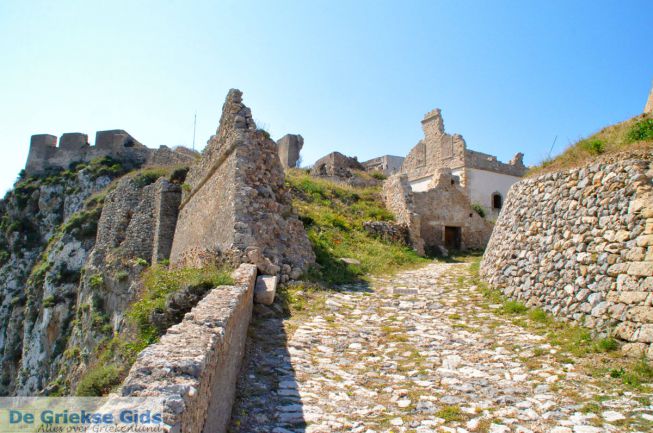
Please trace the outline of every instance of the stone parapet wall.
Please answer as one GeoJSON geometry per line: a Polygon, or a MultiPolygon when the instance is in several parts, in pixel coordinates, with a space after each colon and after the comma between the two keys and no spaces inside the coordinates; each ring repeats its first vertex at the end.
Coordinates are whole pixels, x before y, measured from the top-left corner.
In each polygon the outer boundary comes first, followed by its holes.
{"type": "Polygon", "coordinates": [[[559,317],[581,323],[602,333],[610,333],[627,342],[623,349],[635,353],[645,353],[653,359],[653,221],[653,155],[646,154],[635,157],[614,157],[579,168],[524,180],[512,186],[489,243],[481,267],[481,275],[488,282],[512,298],[520,300],[531,306],[539,306],[559,317]]]}
{"type": "Polygon", "coordinates": [[[252,312],[254,286],[257,274],[256,266],[244,264],[234,273],[235,285],[216,287],[187,315],[181,323],[170,328],[159,342],[145,349],[139,356],[122,386],[122,396],[151,396],[164,397],[164,421],[169,427],[169,432],[198,433],[224,433],[230,419],[236,384],[244,353],[247,331],[252,312]]]}

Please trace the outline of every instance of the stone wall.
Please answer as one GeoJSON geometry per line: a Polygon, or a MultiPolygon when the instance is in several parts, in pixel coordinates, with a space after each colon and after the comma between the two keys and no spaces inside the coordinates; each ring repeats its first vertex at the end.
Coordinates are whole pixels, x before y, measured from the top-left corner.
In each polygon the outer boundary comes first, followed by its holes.
{"type": "Polygon", "coordinates": [[[231,410],[234,399],[236,382],[244,354],[248,326],[252,315],[254,285],[257,273],[256,267],[252,265],[243,265],[234,273],[235,285],[216,287],[187,315],[181,323],[170,328],[160,341],[141,352],[123,384],[122,396],[155,396],[164,398],[164,421],[173,433],[224,433],[231,416],[231,410]]]}
{"type": "Polygon", "coordinates": [[[232,88],[225,101],[218,131],[209,141],[202,158],[190,169],[186,182],[191,187],[183,196],[171,253],[171,263],[182,266],[196,266],[216,256],[228,257],[232,263],[256,263],[262,273],[274,275],[280,273],[282,282],[299,277],[314,261],[315,257],[301,222],[292,211],[290,194],[285,185],[285,175],[278,156],[276,143],[270,139],[265,131],[257,130],[250,111],[242,102],[242,93],[232,88]]]}
{"type": "Polygon", "coordinates": [[[397,156],[389,155],[385,155],[375,158],[371,159],[362,163],[366,170],[372,172],[379,172],[387,176],[389,176],[398,173],[400,170],[405,158],[397,156]]]}
{"type": "Polygon", "coordinates": [[[562,318],[579,322],[602,333],[610,332],[627,342],[625,349],[630,352],[641,353],[645,351],[653,359],[653,285],[653,174],[652,155],[643,153],[636,156],[606,159],[584,167],[524,180],[512,186],[482,261],[481,272],[483,278],[509,296],[523,301],[530,306],[538,306],[562,318]]]}
{"type": "Polygon", "coordinates": [[[105,157],[110,157],[125,164],[129,168],[135,168],[145,165],[166,165],[189,164],[195,160],[197,153],[183,148],[171,149],[163,145],[158,149],[151,149],[143,145],[124,130],[110,130],[106,131],[98,131],[96,135],[95,146],[90,146],[87,135],[79,133],[63,133],[57,148],[57,137],[49,134],[32,135],[29,154],[25,169],[27,175],[32,176],[46,175],[53,170],[69,169],[71,164],[82,162],[87,163],[96,158],[105,157]]]}

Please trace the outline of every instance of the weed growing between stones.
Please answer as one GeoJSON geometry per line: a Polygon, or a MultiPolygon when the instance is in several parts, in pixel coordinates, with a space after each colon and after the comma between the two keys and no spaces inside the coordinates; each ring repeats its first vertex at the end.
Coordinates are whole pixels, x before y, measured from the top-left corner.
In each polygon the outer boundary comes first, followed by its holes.
{"type": "Polygon", "coordinates": [[[529,308],[522,303],[506,298],[499,290],[489,287],[479,277],[480,260],[476,259],[470,266],[470,284],[475,286],[482,292],[486,302],[486,307],[501,307],[493,311],[512,317],[512,323],[534,333],[544,336],[549,343],[557,349],[553,351],[533,351],[536,358],[550,354],[560,363],[575,363],[587,374],[601,380],[604,387],[611,388],[621,385],[644,392],[653,391],[653,368],[645,359],[631,360],[619,353],[619,343],[612,337],[598,337],[592,334],[592,331],[579,325],[557,320],[552,316],[540,308],[529,308]]]}

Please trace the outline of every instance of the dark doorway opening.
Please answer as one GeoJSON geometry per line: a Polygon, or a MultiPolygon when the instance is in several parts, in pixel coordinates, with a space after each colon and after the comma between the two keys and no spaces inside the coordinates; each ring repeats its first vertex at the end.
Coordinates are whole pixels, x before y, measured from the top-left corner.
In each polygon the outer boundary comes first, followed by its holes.
{"type": "Polygon", "coordinates": [[[502,207],[502,197],[500,194],[496,193],[492,195],[492,203],[493,209],[498,210],[500,210],[502,207]]]}
{"type": "Polygon", "coordinates": [[[444,238],[445,248],[452,250],[461,250],[461,227],[455,227],[445,226],[444,238]]]}

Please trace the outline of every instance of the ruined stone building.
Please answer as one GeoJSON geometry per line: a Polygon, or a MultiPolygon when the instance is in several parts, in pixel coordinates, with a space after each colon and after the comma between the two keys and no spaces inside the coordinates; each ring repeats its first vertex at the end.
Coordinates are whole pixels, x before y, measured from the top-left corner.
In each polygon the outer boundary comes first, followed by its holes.
{"type": "Polygon", "coordinates": [[[387,176],[395,174],[399,172],[404,161],[404,157],[389,155],[385,155],[383,156],[377,157],[369,160],[362,163],[366,170],[370,172],[379,172],[387,176]]]}
{"type": "Polygon", "coordinates": [[[27,176],[37,176],[46,174],[53,170],[69,169],[71,164],[81,162],[86,163],[98,157],[110,157],[133,168],[148,164],[153,165],[167,165],[184,164],[194,161],[199,155],[194,151],[180,147],[172,149],[162,145],[159,149],[153,149],[146,147],[125,131],[117,129],[117,130],[97,131],[94,147],[89,144],[88,135],[81,133],[66,133],[62,135],[57,146],[57,137],[49,134],[38,134],[31,137],[30,148],[25,169],[27,176]]]}
{"type": "Polygon", "coordinates": [[[498,161],[496,157],[467,149],[462,135],[445,133],[443,120],[439,108],[427,113],[422,122],[425,137],[410,152],[404,161],[399,173],[388,179],[384,185],[384,200],[399,222],[408,226],[413,247],[419,252],[442,252],[446,249],[484,249],[492,232],[492,221],[498,216],[509,188],[527,171],[522,159],[524,154],[518,153],[508,164],[498,161]],[[474,205],[479,205],[483,208],[485,217],[481,216],[474,205]]]}
{"type": "Polygon", "coordinates": [[[401,173],[407,175],[412,191],[421,192],[430,189],[437,170],[450,170],[453,184],[457,185],[473,204],[480,204],[491,219],[496,219],[510,186],[520,180],[526,171],[523,161],[523,153],[517,153],[509,163],[499,162],[495,156],[467,149],[465,139],[459,134],[446,134],[440,108],[425,114],[422,124],[425,137],[410,151],[401,168],[401,173]]]}

